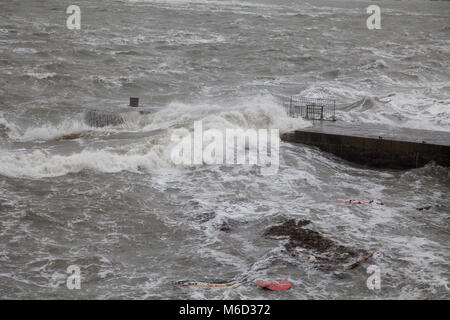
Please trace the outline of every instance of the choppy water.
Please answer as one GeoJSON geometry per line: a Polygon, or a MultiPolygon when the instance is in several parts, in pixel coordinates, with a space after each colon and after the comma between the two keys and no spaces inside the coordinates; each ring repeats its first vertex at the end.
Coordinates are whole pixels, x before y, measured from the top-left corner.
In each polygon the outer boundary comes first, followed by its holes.
{"type": "Polygon", "coordinates": [[[309,125],[304,120],[287,118],[271,94],[333,98],[338,101],[338,117],[347,121],[388,123],[397,126],[450,131],[450,2],[409,1],[379,2],[382,11],[381,30],[366,29],[366,7],[374,1],[295,1],[291,0],[205,1],[166,0],[130,1],[76,1],[82,10],[81,31],[70,31],[66,27],[68,1],[15,1],[0,2],[0,297],[17,299],[126,298],[176,299],[197,298],[273,299],[408,298],[450,298],[448,283],[450,252],[449,247],[450,171],[435,165],[408,171],[376,170],[354,165],[313,148],[280,142],[280,169],[276,175],[263,176],[252,166],[175,166],[170,162],[171,136],[176,128],[192,129],[194,120],[201,120],[206,128],[278,128],[282,132],[309,125]],[[353,271],[324,272],[308,262],[309,252],[292,258],[283,249],[283,241],[263,238],[263,230],[288,218],[311,219],[311,228],[342,244],[369,250],[380,249],[371,260],[353,271]],[[141,96],[141,104],[161,107],[160,111],[114,127],[91,128],[82,121],[84,109],[127,105],[129,96],[141,96]],[[262,279],[290,279],[293,288],[285,292],[268,292],[249,285],[210,289],[183,288],[173,284],[178,280],[229,279],[244,276],[262,279]],[[81,290],[66,289],[67,266],[79,265],[82,275],[81,290]],[[366,266],[375,264],[381,269],[381,291],[368,290],[366,266]],[[337,203],[336,199],[383,199],[384,206],[350,206],[337,203]],[[67,134],[81,135],[79,139],[61,140],[67,134]],[[229,232],[220,231],[224,223],[230,227],[229,232]],[[430,210],[415,210],[430,205],[430,210]]]}

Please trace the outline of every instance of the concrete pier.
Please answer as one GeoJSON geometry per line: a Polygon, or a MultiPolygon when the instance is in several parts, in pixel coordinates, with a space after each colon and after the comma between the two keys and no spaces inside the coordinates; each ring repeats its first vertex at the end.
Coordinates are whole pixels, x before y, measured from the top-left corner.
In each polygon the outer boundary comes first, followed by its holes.
{"type": "Polygon", "coordinates": [[[114,126],[123,125],[128,122],[132,122],[138,120],[140,116],[150,114],[156,112],[162,108],[156,107],[113,107],[97,109],[86,109],[84,113],[84,120],[86,124],[93,127],[97,127],[114,126]]]}
{"type": "Polygon", "coordinates": [[[450,132],[400,128],[396,128],[385,125],[371,124],[355,124],[337,121],[333,122],[321,121],[315,123],[310,127],[283,134],[281,140],[320,147],[321,150],[332,153],[346,160],[375,167],[396,168],[413,168],[420,167],[433,160],[440,165],[450,167],[450,132]]]}

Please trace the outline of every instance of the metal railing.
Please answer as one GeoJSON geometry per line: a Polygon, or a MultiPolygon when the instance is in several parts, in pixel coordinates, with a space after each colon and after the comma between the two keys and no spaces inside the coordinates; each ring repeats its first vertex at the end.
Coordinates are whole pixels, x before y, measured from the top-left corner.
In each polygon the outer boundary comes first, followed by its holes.
{"type": "Polygon", "coordinates": [[[336,120],[335,111],[335,100],[324,99],[318,98],[309,98],[294,96],[289,97],[278,97],[283,106],[286,110],[287,114],[291,117],[301,117],[305,119],[312,120],[325,120],[334,121],[336,120]]]}

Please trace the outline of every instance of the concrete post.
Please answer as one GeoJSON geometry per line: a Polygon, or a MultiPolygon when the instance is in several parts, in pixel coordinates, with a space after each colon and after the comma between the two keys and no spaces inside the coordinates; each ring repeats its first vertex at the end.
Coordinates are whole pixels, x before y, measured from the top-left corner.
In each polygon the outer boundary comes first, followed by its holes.
{"type": "Polygon", "coordinates": [[[139,107],[139,98],[137,97],[130,97],[130,101],[129,106],[134,107],[139,107]]]}

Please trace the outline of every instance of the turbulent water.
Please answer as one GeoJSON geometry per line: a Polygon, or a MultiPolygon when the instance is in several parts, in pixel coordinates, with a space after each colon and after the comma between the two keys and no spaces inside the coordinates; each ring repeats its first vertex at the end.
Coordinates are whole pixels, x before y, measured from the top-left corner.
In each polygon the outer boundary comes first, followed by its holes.
{"type": "Polygon", "coordinates": [[[273,96],[295,95],[336,99],[339,120],[389,124],[403,127],[450,131],[450,2],[408,1],[334,1],[284,0],[210,1],[168,0],[76,1],[81,9],[81,30],[69,30],[66,25],[68,1],[0,1],[0,297],[16,299],[189,299],[193,298],[254,299],[449,299],[450,253],[450,169],[432,165],[408,171],[378,170],[348,163],[315,148],[280,142],[280,167],[275,175],[261,175],[253,165],[174,165],[171,160],[172,134],[183,128],[191,130],[198,119],[206,129],[278,129],[283,132],[310,125],[305,120],[289,118],[273,96]],[[341,265],[328,272],[310,262],[310,250],[291,256],[284,248],[285,241],[263,237],[265,229],[293,218],[312,220],[311,228],[336,243],[378,253],[353,271],[341,265]],[[104,110],[127,105],[129,96],[140,96],[142,105],[159,107],[157,111],[115,126],[91,127],[82,120],[86,109],[104,110]],[[187,288],[176,285],[179,280],[231,279],[244,277],[251,279],[284,279],[293,283],[289,291],[272,292],[247,284],[221,288],[187,288]],[[381,7],[381,30],[368,30],[366,8],[373,3],[381,7]],[[66,285],[68,266],[77,264],[81,271],[81,289],[69,290],[66,285]],[[368,265],[379,266],[381,289],[372,291],[366,286],[368,265]],[[344,205],[335,199],[381,199],[385,205],[344,205]]]}

